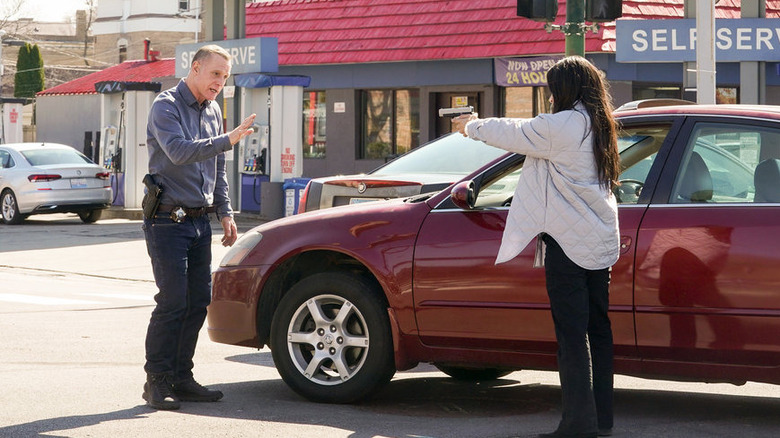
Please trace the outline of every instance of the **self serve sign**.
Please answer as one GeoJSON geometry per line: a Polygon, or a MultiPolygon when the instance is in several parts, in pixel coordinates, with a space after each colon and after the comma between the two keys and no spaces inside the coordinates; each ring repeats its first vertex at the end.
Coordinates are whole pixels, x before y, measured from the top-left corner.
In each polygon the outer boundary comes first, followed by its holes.
{"type": "Polygon", "coordinates": [[[262,37],[245,39],[216,41],[211,42],[182,45],[176,46],[176,67],[175,71],[176,77],[186,77],[191,65],[194,56],[198,49],[207,44],[215,44],[225,49],[232,56],[232,74],[255,73],[272,73],[278,71],[278,39],[271,37],[262,37]]]}
{"type": "MultiPolygon", "coordinates": [[[[670,19],[666,20],[616,20],[616,62],[673,62],[696,61],[696,19],[670,19]]],[[[780,19],[754,19],[717,19],[714,36],[716,53],[715,58],[718,62],[762,61],[780,61],[780,19]]]]}

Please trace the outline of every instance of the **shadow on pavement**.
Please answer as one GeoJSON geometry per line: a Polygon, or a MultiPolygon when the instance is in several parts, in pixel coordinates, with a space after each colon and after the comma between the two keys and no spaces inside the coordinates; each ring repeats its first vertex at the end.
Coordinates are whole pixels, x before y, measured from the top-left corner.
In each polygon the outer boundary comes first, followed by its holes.
{"type": "MultiPolygon", "coordinates": [[[[356,405],[335,405],[311,403],[294,394],[280,379],[212,385],[227,394],[220,403],[184,403],[176,415],[193,415],[225,419],[332,427],[349,433],[349,438],[366,438],[378,436],[401,437],[446,437],[497,436],[515,437],[535,435],[532,424],[548,423],[547,418],[558,418],[557,408],[560,395],[558,386],[535,384],[525,385],[513,379],[502,379],[488,383],[465,383],[439,375],[430,377],[396,378],[374,398],[356,405]]],[[[638,390],[617,390],[615,395],[616,417],[615,436],[648,437],[733,436],[734,431],[741,431],[741,436],[760,437],[774,437],[780,429],[780,399],[692,393],[638,390]],[[730,428],[731,434],[724,431],[723,426],[730,428]]],[[[97,414],[60,417],[0,428],[0,436],[21,437],[80,428],[116,420],[140,419],[154,411],[140,405],[117,411],[97,414]]]]}

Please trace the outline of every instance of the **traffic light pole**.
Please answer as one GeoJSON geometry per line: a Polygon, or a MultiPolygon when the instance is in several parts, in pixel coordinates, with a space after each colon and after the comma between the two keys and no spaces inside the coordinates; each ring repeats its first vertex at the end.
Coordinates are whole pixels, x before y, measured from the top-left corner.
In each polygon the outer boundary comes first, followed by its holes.
{"type": "Polygon", "coordinates": [[[565,36],[565,56],[585,56],[585,34],[588,30],[584,28],[585,10],[585,0],[566,0],[566,21],[562,29],[565,36]]]}
{"type": "Polygon", "coordinates": [[[598,27],[597,23],[614,21],[622,15],[622,0],[566,0],[566,19],[563,25],[552,24],[556,19],[559,6],[558,0],[517,0],[517,16],[525,17],[538,22],[544,22],[544,28],[549,34],[554,30],[561,30],[565,36],[565,56],[585,56],[585,36],[588,31],[598,32],[598,27]],[[594,24],[589,25],[585,24],[586,19],[594,24]]]}

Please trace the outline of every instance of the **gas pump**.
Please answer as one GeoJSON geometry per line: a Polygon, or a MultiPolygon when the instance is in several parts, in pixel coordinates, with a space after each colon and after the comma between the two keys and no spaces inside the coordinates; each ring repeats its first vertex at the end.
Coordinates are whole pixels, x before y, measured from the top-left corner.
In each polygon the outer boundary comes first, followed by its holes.
{"type": "Polygon", "coordinates": [[[253,133],[245,138],[243,142],[239,145],[239,162],[243,164],[239,172],[243,174],[242,179],[246,188],[247,205],[249,210],[255,208],[259,210],[262,196],[259,189],[262,183],[269,181],[266,176],[270,129],[268,125],[256,125],[253,125],[253,133]],[[249,182],[251,182],[251,199],[249,196],[249,182]]]}
{"type": "Polygon", "coordinates": [[[103,166],[108,170],[116,172],[121,172],[121,149],[118,144],[119,140],[119,131],[117,127],[112,125],[106,125],[101,131],[101,150],[103,166]]]}
{"type": "Polygon", "coordinates": [[[246,138],[239,147],[239,170],[242,174],[240,189],[241,210],[259,211],[260,215],[273,219],[283,216],[285,203],[283,186],[285,179],[302,176],[302,168],[303,88],[309,86],[310,78],[303,76],[275,76],[251,73],[236,75],[234,80],[241,93],[241,119],[253,113],[257,114],[255,132],[246,138]]]}
{"type": "Polygon", "coordinates": [[[101,97],[101,138],[100,151],[102,163],[111,173],[111,182],[115,197],[112,204],[128,208],[141,208],[144,187],[141,181],[144,174],[148,173],[148,151],[146,147],[146,125],[149,109],[156,94],[162,88],[160,83],[110,82],[98,82],[95,86],[101,97]]]}
{"type": "Polygon", "coordinates": [[[246,138],[244,143],[240,147],[240,157],[242,165],[241,173],[248,175],[262,175],[266,174],[267,154],[269,143],[269,134],[270,130],[268,125],[253,125],[253,133],[246,138]]]}
{"type": "Polygon", "coordinates": [[[0,97],[0,144],[5,143],[16,143],[23,142],[23,106],[26,100],[20,99],[4,98],[0,97]]]}

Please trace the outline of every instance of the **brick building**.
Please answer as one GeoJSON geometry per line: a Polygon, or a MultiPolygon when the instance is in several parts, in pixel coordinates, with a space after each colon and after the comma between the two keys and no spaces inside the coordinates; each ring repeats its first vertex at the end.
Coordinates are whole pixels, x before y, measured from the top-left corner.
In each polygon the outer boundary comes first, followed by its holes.
{"type": "MultiPolygon", "coordinates": [[[[481,115],[529,117],[543,110],[546,102],[544,76],[547,66],[564,54],[564,36],[560,31],[547,32],[542,24],[516,16],[516,0],[282,0],[247,4],[246,13],[246,37],[277,37],[279,42],[279,74],[310,76],[311,84],[304,92],[304,176],[311,177],[367,171],[383,163],[385,159],[450,131],[449,121],[437,117],[438,108],[462,104],[473,105],[481,115]]],[[[607,74],[615,105],[638,99],[657,97],[686,97],[683,76],[688,67],[682,63],[617,63],[616,58],[616,22],[600,24],[596,32],[586,32],[585,55],[607,74]]],[[[623,0],[623,20],[656,20],[685,17],[685,0],[623,0]]],[[[738,100],[740,63],[718,63],[718,91],[725,99],[738,100]]],[[[780,77],[777,73],[777,62],[764,62],[767,103],[780,103],[780,77]]],[[[740,0],[719,0],[716,9],[716,18],[740,18],[740,0]]],[[[780,18],[780,0],[766,0],[766,18],[780,18]]],[[[561,0],[555,24],[565,23],[565,1],[561,0]]]]}

